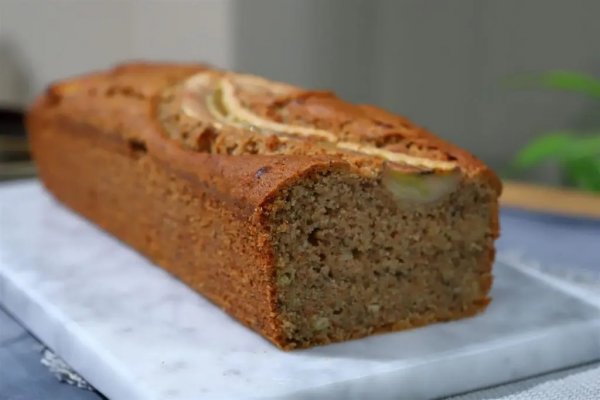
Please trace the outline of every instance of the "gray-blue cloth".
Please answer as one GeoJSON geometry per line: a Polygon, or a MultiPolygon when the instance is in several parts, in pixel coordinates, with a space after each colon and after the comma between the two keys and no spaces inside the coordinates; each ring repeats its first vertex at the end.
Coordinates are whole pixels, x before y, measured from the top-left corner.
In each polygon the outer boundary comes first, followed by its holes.
{"type": "Polygon", "coordinates": [[[522,253],[528,259],[537,261],[540,265],[549,270],[562,272],[567,275],[580,276],[600,282],[600,219],[588,219],[567,217],[548,214],[526,212],[510,209],[503,209],[501,215],[501,237],[498,243],[499,251],[516,251],[522,253]]]}
{"type": "Polygon", "coordinates": [[[100,400],[102,397],[92,392],[65,384],[61,384],[40,361],[42,354],[43,346],[19,324],[0,307],[0,400],[42,400],[46,399],[69,400],[100,400]]]}

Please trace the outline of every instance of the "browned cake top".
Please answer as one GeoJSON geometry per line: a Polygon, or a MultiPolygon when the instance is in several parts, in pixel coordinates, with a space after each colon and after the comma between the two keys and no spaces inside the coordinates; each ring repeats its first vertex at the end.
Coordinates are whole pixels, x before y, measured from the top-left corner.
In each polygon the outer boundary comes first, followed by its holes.
{"type": "Polygon", "coordinates": [[[466,171],[482,164],[465,152],[444,142],[401,117],[395,116],[373,106],[350,104],[340,99],[330,92],[305,90],[291,85],[270,81],[254,76],[214,70],[205,70],[195,74],[165,91],[159,103],[159,115],[171,137],[195,150],[229,154],[336,154],[345,158],[355,156],[366,157],[417,171],[462,169],[466,171]],[[238,145],[223,146],[218,136],[228,137],[232,132],[238,145]],[[252,142],[250,147],[244,140],[252,142]]]}
{"type": "Polygon", "coordinates": [[[294,176],[299,170],[326,163],[346,163],[364,176],[383,177],[386,172],[408,174],[458,175],[465,179],[477,178],[488,182],[499,194],[500,184],[496,176],[480,161],[467,152],[440,139],[403,118],[369,105],[353,105],[340,99],[330,92],[305,90],[291,85],[270,81],[254,76],[227,72],[198,65],[186,65],[133,63],[120,66],[110,71],[93,74],[52,85],[42,101],[53,104],[44,111],[73,122],[101,128],[99,134],[118,136],[128,141],[140,141],[148,152],[172,164],[174,168],[193,171],[197,176],[204,173],[199,167],[209,162],[215,167],[224,162],[229,163],[228,171],[232,171],[230,192],[243,192],[246,200],[252,194],[253,204],[258,204],[281,183],[284,176],[294,176]],[[261,186],[256,186],[256,171],[250,171],[252,165],[271,166],[271,179],[261,179],[261,186]],[[206,159],[198,153],[223,157],[206,159]],[[248,156],[257,157],[250,162],[248,156]]]}

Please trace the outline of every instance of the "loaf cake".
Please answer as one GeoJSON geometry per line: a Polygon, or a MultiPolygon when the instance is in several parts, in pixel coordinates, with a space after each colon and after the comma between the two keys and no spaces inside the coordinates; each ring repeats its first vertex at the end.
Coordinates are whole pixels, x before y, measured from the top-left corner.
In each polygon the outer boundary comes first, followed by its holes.
{"type": "Polygon", "coordinates": [[[33,104],[27,116],[31,147],[43,184],[58,200],[132,247],[282,349],[307,347],[461,318],[481,312],[489,302],[495,241],[499,233],[497,200],[502,186],[492,171],[471,154],[440,139],[406,119],[369,105],[351,105],[327,91],[308,90],[254,76],[224,71],[201,65],[131,63],[53,84],[33,104]]]}

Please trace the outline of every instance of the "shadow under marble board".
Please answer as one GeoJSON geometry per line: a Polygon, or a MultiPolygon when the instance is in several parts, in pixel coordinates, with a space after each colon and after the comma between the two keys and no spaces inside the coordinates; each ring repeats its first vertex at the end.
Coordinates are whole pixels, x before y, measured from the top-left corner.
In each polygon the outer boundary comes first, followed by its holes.
{"type": "Polygon", "coordinates": [[[487,312],[474,318],[294,352],[283,352],[233,320],[216,307],[115,239],[60,205],[45,193],[37,181],[0,185],[0,303],[101,392],[112,399],[177,399],[220,398],[243,399],[368,398],[423,399],[444,396],[517,379],[600,358],[600,310],[502,262],[496,264],[493,300],[487,312]]]}

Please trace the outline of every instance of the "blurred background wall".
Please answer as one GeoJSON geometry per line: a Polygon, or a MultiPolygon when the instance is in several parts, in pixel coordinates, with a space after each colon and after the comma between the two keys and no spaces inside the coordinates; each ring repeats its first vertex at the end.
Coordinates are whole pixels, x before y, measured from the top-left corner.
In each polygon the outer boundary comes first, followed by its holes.
{"type": "Polygon", "coordinates": [[[599,120],[598,112],[580,96],[553,92],[513,90],[504,83],[505,79],[516,73],[568,69],[600,75],[600,0],[457,0],[451,1],[419,0],[155,0],[0,0],[0,107],[23,107],[50,81],[134,58],[205,61],[219,66],[252,72],[310,87],[332,89],[348,100],[373,103],[409,117],[440,135],[469,149],[495,167],[500,167],[525,143],[542,132],[557,128],[585,126],[599,120]]]}

